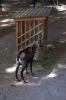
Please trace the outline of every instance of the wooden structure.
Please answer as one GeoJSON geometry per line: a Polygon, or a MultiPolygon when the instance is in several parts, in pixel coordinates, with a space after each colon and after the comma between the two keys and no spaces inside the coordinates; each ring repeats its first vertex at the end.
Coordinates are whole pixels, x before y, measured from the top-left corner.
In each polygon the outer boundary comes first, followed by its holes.
{"type": "Polygon", "coordinates": [[[47,34],[47,26],[49,13],[51,12],[51,8],[46,7],[44,8],[31,8],[25,9],[27,8],[22,9],[15,14],[16,28],[16,40],[17,50],[20,51],[28,47],[29,46],[30,46],[34,43],[39,40],[43,40],[46,46],[47,34]]]}

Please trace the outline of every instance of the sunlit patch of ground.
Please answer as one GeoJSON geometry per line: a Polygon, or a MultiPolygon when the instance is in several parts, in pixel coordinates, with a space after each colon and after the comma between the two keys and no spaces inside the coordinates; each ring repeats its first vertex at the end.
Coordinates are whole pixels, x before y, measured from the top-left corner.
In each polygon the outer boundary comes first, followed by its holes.
{"type": "Polygon", "coordinates": [[[59,11],[66,11],[66,5],[59,5],[61,6],[56,6],[56,9],[59,11]]]}
{"type": "Polygon", "coordinates": [[[0,20],[0,27],[5,27],[10,26],[14,24],[14,19],[7,18],[5,19],[0,20]]]}

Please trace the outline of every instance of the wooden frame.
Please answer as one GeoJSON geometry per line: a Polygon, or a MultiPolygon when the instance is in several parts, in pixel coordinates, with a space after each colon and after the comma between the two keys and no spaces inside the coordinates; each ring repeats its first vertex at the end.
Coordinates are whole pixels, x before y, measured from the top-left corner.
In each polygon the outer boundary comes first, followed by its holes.
{"type": "Polygon", "coordinates": [[[46,37],[45,34],[48,35],[46,34],[47,32],[47,24],[46,26],[47,22],[48,21],[46,21],[48,17],[39,17],[37,18],[30,18],[16,19],[16,43],[18,52],[30,46],[35,42],[39,40],[41,40],[45,38],[46,37]]]}

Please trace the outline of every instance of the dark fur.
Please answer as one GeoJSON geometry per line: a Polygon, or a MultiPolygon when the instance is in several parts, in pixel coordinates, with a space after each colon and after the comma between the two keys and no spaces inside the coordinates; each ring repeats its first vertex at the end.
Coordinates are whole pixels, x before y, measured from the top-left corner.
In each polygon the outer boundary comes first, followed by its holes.
{"type": "Polygon", "coordinates": [[[26,69],[26,73],[27,73],[28,63],[30,66],[30,70],[32,75],[33,73],[32,68],[33,60],[35,53],[36,49],[36,45],[31,46],[33,47],[28,47],[28,48],[20,52],[19,53],[17,57],[17,61],[20,63],[18,63],[20,66],[21,63],[19,61],[20,55],[23,53],[26,55],[22,58],[23,62],[23,66],[21,72],[21,77],[24,82],[26,82],[23,74],[26,69]]]}

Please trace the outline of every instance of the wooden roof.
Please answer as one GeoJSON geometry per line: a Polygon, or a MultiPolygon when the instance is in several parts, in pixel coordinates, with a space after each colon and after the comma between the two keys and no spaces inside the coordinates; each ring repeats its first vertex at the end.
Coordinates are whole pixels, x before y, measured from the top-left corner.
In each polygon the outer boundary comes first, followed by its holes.
{"type": "Polygon", "coordinates": [[[24,8],[17,12],[14,16],[16,19],[21,18],[27,18],[36,17],[40,17],[49,16],[50,12],[51,12],[52,8],[48,7],[43,7],[45,8],[24,8]]]}

